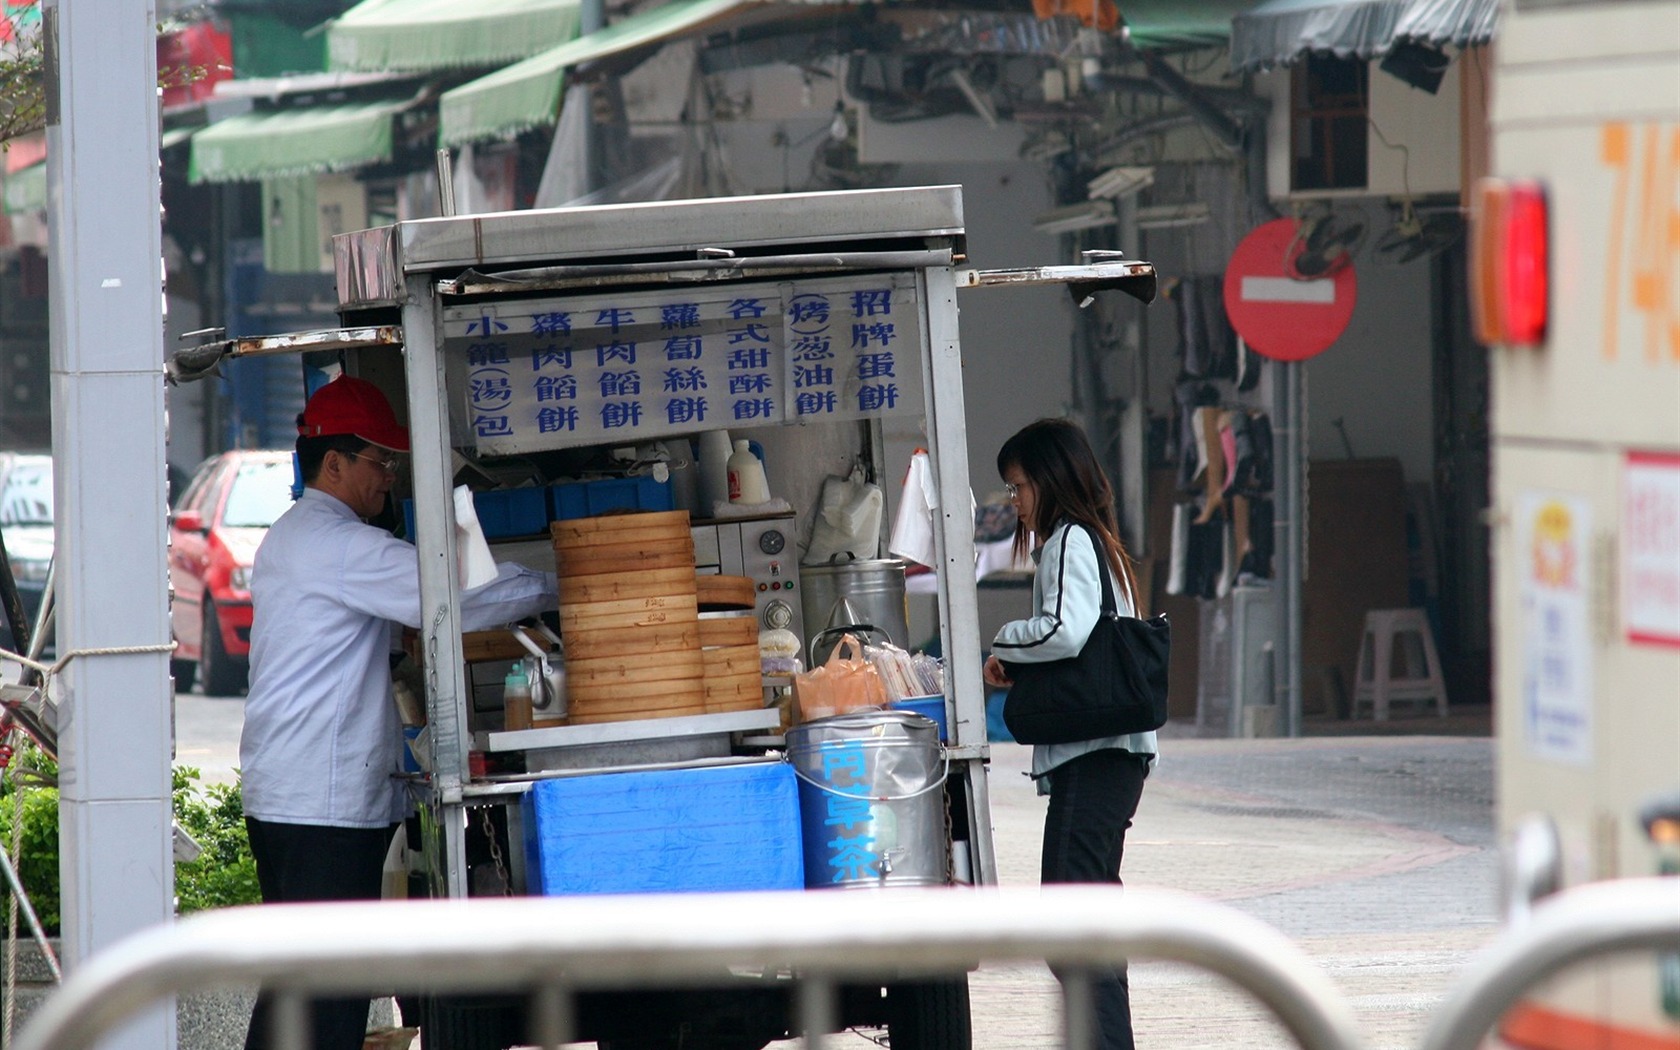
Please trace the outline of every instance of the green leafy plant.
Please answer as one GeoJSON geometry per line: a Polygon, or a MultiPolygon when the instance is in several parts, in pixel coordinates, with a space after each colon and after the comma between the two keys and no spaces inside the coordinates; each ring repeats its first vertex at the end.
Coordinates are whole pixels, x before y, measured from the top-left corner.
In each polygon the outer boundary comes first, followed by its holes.
{"type": "Polygon", "coordinates": [[[60,922],[60,903],[58,819],[59,792],[55,786],[58,772],[56,763],[32,747],[19,748],[0,790],[0,847],[10,852],[14,819],[18,813],[18,783],[23,783],[22,800],[21,841],[16,863],[17,873],[44,929],[50,934],[57,934],[60,922]]]}
{"type": "Polygon", "coordinates": [[[193,767],[176,767],[173,771],[172,803],[175,819],[203,850],[195,861],[175,865],[176,911],[182,915],[201,910],[261,902],[260,889],[244,822],[240,785],[211,784],[198,787],[200,772],[193,767]]]}
{"type": "MultiPolygon", "coordinates": [[[[244,824],[240,785],[202,784],[200,771],[192,766],[172,769],[172,809],[175,820],[199,845],[202,851],[195,861],[175,865],[176,910],[179,915],[219,907],[260,902],[260,892],[244,824]]],[[[60,928],[59,823],[56,763],[34,748],[20,749],[0,789],[0,847],[9,850],[19,782],[23,785],[22,840],[16,868],[45,931],[55,935],[60,928]]]]}

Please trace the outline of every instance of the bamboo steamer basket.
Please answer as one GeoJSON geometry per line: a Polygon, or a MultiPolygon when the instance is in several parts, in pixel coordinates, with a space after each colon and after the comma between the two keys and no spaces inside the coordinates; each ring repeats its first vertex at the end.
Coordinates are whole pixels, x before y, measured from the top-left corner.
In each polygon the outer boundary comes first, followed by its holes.
{"type": "MultiPolygon", "coordinates": [[[[636,544],[612,545],[571,549],[565,554],[557,553],[556,562],[562,600],[567,597],[568,581],[604,575],[645,573],[651,570],[686,569],[691,579],[693,574],[693,550],[691,540],[688,548],[645,548],[636,544]]],[[[687,593],[694,593],[691,583],[687,593]]]]}
{"type": "Polygon", "coordinates": [[[743,611],[701,613],[699,618],[705,711],[709,713],[759,709],[763,703],[757,617],[750,609],[743,611]]]}
{"type": "Polygon", "coordinates": [[[656,569],[633,573],[612,573],[580,576],[561,582],[567,602],[578,604],[681,594],[685,579],[693,575],[690,567],[656,569]]]}
{"type": "Polygon", "coordinates": [[[600,540],[603,536],[610,537],[634,530],[640,532],[674,536],[689,534],[690,522],[687,510],[615,513],[555,521],[550,524],[550,533],[556,545],[576,543],[591,544],[600,540]]]}
{"type": "Polygon", "coordinates": [[[751,615],[726,615],[702,614],[698,620],[699,641],[702,648],[733,647],[752,645],[756,651],[758,632],[757,618],[751,615]]]}
{"type": "Polygon", "coordinates": [[[764,706],[764,693],[759,672],[755,667],[750,674],[716,675],[709,674],[704,682],[704,709],[706,713],[757,710],[764,706]]]}
{"type": "Polygon", "coordinates": [[[580,724],[701,714],[706,709],[692,537],[686,511],[610,515],[561,521],[550,525],[559,577],[561,635],[565,641],[570,722],[580,724]]]}
{"type": "Polygon", "coordinates": [[[696,576],[697,599],[701,612],[752,610],[756,608],[755,583],[750,577],[712,574],[696,576]]]}
{"type": "Polygon", "coordinates": [[[694,546],[687,511],[673,511],[599,516],[553,522],[550,527],[563,603],[567,599],[569,580],[604,574],[687,568],[690,581],[685,587],[680,579],[671,593],[693,593],[694,546]]]}
{"type": "Polygon", "coordinates": [[[580,677],[587,681],[608,685],[636,682],[658,682],[681,679],[690,676],[694,658],[688,650],[673,650],[668,652],[641,654],[631,662],[615,656],[610,657],[583,659],[568,656],[565,663],[568,681],[580,677]]]}
{"type": "Polygon", "coordinates": [[[560,604],[560,623],[562,632],[599,630],[610,628],[647,628],[696,622],[697,610],[695,598],[689,595],[652,595],[619,600],[560,604]]]}
{"type": "Polygon", "coordinates": [[[568,724],[576,725],[665,718],[698,715],[707,713],[704,701],[677,703],[674,697],[654,697],[651,701],[634,701],[625,706],[604,702],[593,706],[585,713],[578,713],[574,705],[568,724]],[[651,703],[655,706],[633,706],[641,703],[651,703]]]}

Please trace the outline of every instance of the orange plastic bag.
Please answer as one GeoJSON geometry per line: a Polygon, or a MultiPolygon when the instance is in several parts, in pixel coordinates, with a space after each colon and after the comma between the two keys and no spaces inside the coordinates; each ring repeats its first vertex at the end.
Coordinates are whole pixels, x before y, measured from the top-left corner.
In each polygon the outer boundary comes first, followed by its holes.
{"type": "Polygon", "coordinates": [[[862,644],[856,636],[847,633],[835,648],[827,662],[794,678],[794,690],[802,721],[842,714],[862,708],[884,706],[887,702],[885,686],[875,667],[864,657],[862,644]]]}

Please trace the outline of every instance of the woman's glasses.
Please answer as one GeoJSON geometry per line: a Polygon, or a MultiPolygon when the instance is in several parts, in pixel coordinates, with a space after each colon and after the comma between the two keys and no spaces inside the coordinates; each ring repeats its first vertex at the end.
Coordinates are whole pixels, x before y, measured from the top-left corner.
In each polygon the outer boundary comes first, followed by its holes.
{"type": "Polygon", "coordinates": [[[1020,491],[1020,486],[1010,483],[1005,483],[1004,487],[1007,497],[1010,501],[1014,501],[1018,498],[1020,491]]]}

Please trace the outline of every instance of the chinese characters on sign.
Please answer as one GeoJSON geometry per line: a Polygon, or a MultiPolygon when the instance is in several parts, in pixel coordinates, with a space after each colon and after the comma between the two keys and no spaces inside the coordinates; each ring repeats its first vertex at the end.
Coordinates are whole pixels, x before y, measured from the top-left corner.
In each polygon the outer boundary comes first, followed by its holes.
{"type": "Polygon", "coordinates": [[[1587,555],[1591,521],[1588,502],[1574,497],[1531,492],[1522,494],[1518,502],[1520,576],[1522,608],[1522,718],[1527,746],[1539,757],[1575,764],[1592,762],[1592,717],[1593,671],[1589,617],[1590,561],[1587,555]]]}
{"type": "Polygon", "coordinates": [[[1623,615],[1629,641],[1680,646],[1680,456],[1630,452],[1625,463],[1621,548],[1623,552],[1623,615]]]}
{"type": "Polygon", "coordinates": [[[768,284],[676,289],[449,308],[444,315],[445,352],[465,364],[467,431],[481,453],[505,454],[599,442],[627,442],[701,430],[921,413],[921,312],[913,274],[898,274],[768,284]]]}

